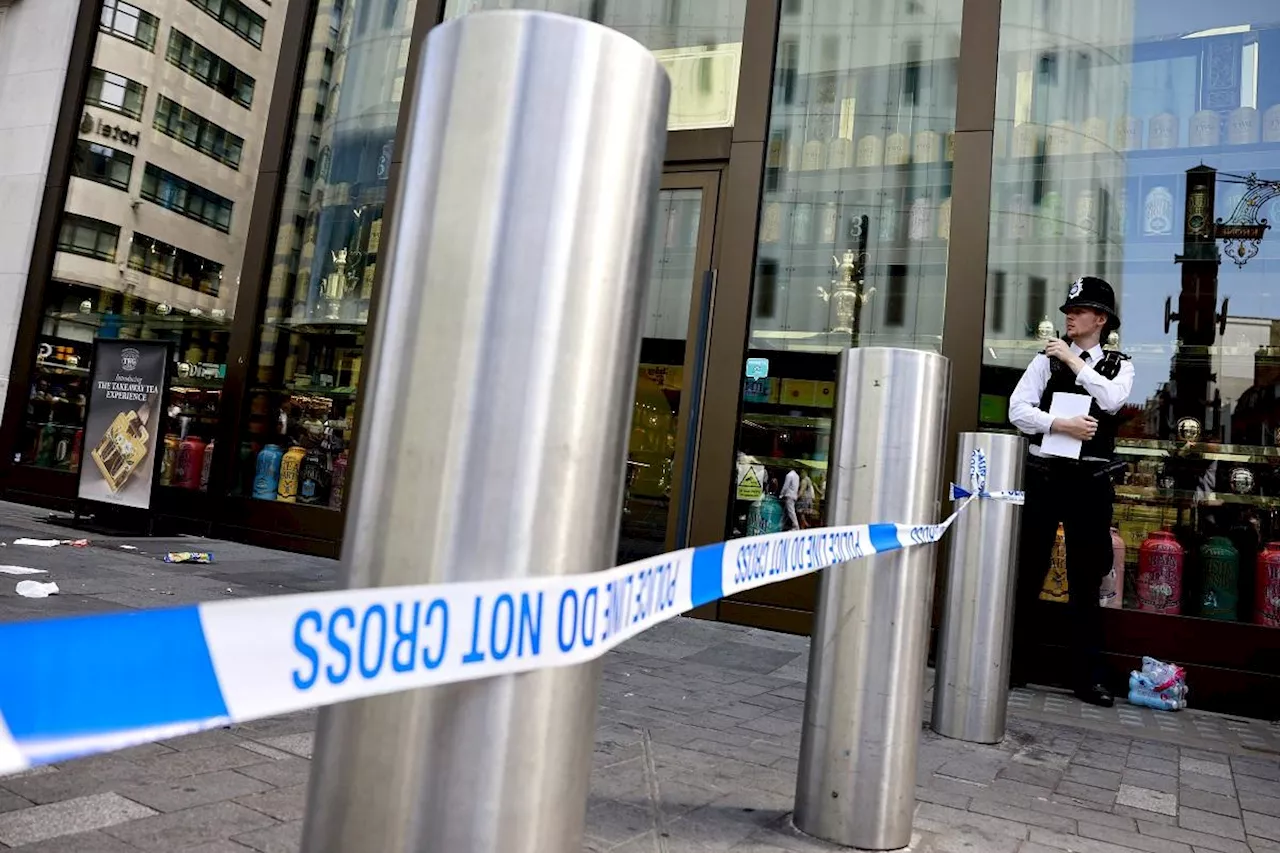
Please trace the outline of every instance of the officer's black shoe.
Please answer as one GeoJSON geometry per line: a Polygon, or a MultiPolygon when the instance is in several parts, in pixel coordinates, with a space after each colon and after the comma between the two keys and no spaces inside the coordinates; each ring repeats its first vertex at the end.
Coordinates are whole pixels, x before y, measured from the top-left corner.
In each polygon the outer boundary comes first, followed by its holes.
{"type": "Polygon", "coordinates": [[[1083,702],[1101,707],[1110,708],[1114,706],[1114,698],[1111,692],[1103,685],[1099,683],[1086,687],[1079,687],[1074,691],[1074,695],[1083,702]]]}

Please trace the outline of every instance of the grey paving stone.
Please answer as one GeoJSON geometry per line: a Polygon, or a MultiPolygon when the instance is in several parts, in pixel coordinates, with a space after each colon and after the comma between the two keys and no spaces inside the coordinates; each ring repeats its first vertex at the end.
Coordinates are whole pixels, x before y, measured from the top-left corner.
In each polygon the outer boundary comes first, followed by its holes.
{"type": "Polygon", "coordinates": [[[1114,814],[1132,818],[1138,821],[1144,821],[1161,824],[1175,828],[1177,824],[1176,816],[1159,814],[1142,809],[1135,808],[1120,804],[1111,807],[1114,814]]]}
{"type": "Polygon", "coordinates": [[[33,802],[10,792],[0,789],[0,813],[23,809],[34,805],[33,802]]]}
{"type": "Polygon", "coordinates": [[[967,809],[972,798],[966,795],[950,792],[941,791],[928,787],[916,785],[916,798],[918,802],[925,802],[949,807],[961,810],[967,809]]]}
{"type": "Polygon", "coordinates": [[[1062,781],[1062,771],[1046,767],[1033,766],[1015,762],[1004,766],[997,773],[997,778],[1020,782],[1030,785],[1052,789],[1062,781]]]}
{"type": "Polygon", "coordinates": [[[1026,805],[1035,800],[1046,800],[1052,796],[1053,789],[1002,778],[997,778],[988,785],[976,796],[1016,805],[1026,805]]]}
{"type": "Polygon", "coordinates": [[[170,812],[235,798],[265,790],[270,787],[267,783],[232,771],[225,770],[172,780],[166,780],[118,787],[118,793],[161,812],[170,812]]]}
{"type": "MultiPolygon", "coordinates": [[[[1239,802],[1242,809],[1274,817],[1280,818],[1280,798],[1268,796],[1251,792],[1240,792],[1239,797],[1239,802]]],[[[1280,789],[1274,793],[1280,794],[1280,789]]]]}
{"type": "Polygon", "coordinates": [[[1272,841],[1280,842],[1280,818],[1269,815],[1248,811],[1244,811],[1242,816],[1246,831],[1251,837],[1255,836],[1272,841]]]}
{"type": "Polygon", "coordinates": [[[1179,776],[1179,782],[1182,787],[1189,787],[1226,796],[1230,796],[1236,794],[1236,785],[1232,779],[1225,779],[1218,776],[1184,772],[1179,776]]]}
{"type": "Polygon", "coordinates": [[[1082,751],[1076,753],[1070,763],[1074,765],[1107,771],[1118,772],[1123,771],[1126,766],[1126,758],[1123,753],[1115,754],[1107,754],[1096,752],[1082,751]]]}
{"type": "Polygon", "coordinates": [[[586,822],[586,830],[589,836],[617,845],[627,841],[653,829],[653,815],[649,808],[622,801],[597,798],[593,795],[588,802],[586,822]]]}
{"type": "MultiPolygon", "coordinates": [[[[241,734],[230,728],[217,728],[191,735],[161,741],[154,745],[161,745],[173,751],[189,751],[224,745],[240,745],[243,739],[241,734]]],[[[150,756],[135,756],[139,758],[150,756]]]]}
{"type": "Polygon", "coordinates": [[[936,832],[944,832],[949,828],[970,828],[986,834],[1023,839],[1027,837],[1028,827],[1025,823],[983,815],[928,803],[922,803],[917,806],[916,817],[916,825],[919,829],[936,832]]]}
{"type": "Polygon", "coordinates": [[[1234,788],[1241,793],[1245,792],[1270,796],[1274,796],[1277,792],[1277,784],[1269,780],[1245,775],[1234,776],[1234,788]]]}
{"type": "Polygon", "coordinates": [[[306,783],[309,776],[310,762],[299,757],[285,760],[256,764],[245,767],[237,768],[237,772],[252,778],[261,780],[275,787],[287,787],[306,783]]]}
{"type": "Polygon", "coordinates": [[[973,813],[1015,821],[1032,826],[1069,833],[1076,833],[1077,821],[1071,818],[1026,808],[975,798],[970,804],[968,810],[973,813]]]}
{"type": "Polygon", "coordinates": [[[180,853],[248,853],[252,849],[230,840],[220,840],[218,841],[204,843],[193,847],[184,848],[180,853]]]}
{"type": "Polygon", "coordinates": [[[1231,769],[1226,756],[1220,756],[1218,760],[1210,760],[1189,757],[1184,754],[1180,762],[1180,769],[1184,773],[1200,774],[1225,779],[1231,779],[1231,769]]]}
{"type": "Polygon", "coordinates": [[[264,757],[234,744],[229,744],[182,752],[175,752],[136,762],[141,773],[140,778],[153,780],[182,778],[222,770],[229,770],[262,763],[264,757]]]}
{"type": "Polygon", "coordinates": [[[1177,763],[1179,759],[1179,750],[1176,745],[1139,739],[1133,741],[1130,745],[1130,757],[1138,755],[1169,761],[1177,763]]]}
{"type": "Polygon", "coordinates": [[[1126,760],[1126,764],[1129,768],[1176,777],[1179,775],[1179,766],[1177,761],[1156,757],[1135,751],[1130,753],[1126,760]]]}
{"type": "Polygon", "coordinates": [[[1089,824],[1124,830],[1137,831],[1137,824],[1135,818],[1100,810],[1101,806],[1094,804],[1098,808],[1090,808],[1088,804],[1073,803],[1055,800],[1033,801],[1030,806],[1032,810],[1074,819],[1079,824],[1089,824]]]}
{"type": "Polygon", "coordinates": [[[1246,776],[1265,779],[1276,782],[1280,782],[1280,760],[1233,756],[1229,759],[1231,766],[1235,773],[1246,776]]]}
{"type": "Polygon", "coordinates": [[[119,783],[135,781],[143,776],[135,763],[106,756],[91,764],[87,762],[72,762],[57,768],[41,768],[40,772],[21,774],[0,780],[0,785],[12,793],[37,804],[45,804],[90,795],[109,792],[119,783]]]}
{"type": "Polygon", "coordinates": [[[1184,807],[1178,810],[1179,825],[1183,828],[1242,841],[1246,840],[1243,824],[1239,818],[1228,817],[1197,809],[1184,807]]]}
{"type": "Polygon", "coordinates": [[[1075,765],[1070,765],[1064,774],[1064,780],[1106,790],[1115,791],[1119,789],[1121,782],[1121,773],[1101,770],[1075,765]]]}
{"type": "Polygon", "coordinates": [[[1175,816],[1178,811],[1177,799],[1176,795],[1130,785],[1121,784],[1116,800],[1117,804],[1166,815],[1175,816]]]}
{"type": "Polygon", "coordinates": [[[1122,784],[1155,790],[1165,793],[1176,794],[1179,786],[1178,777],[1134,769],[1127,768],[1122,775],[1122,784]]]}
{"type": "Polygon", "coordinates": [[[23,853],[138,853],[136,848],[99,831],[91,831],[54,837],[18,848],[23,853]]]}
{"type": "Polygon", "coordinates": [[[1240,806],[1235,797],[1227,796],[1203,791],[1184,786],[1178,792],[1180,805],[1191,808],[1229,817],[1240,817],[1240,806]]]}
{"type": "Polygon", "coordinates": [[[771,672],[793,661],[799,654],[794,651],[782,651],[762,646],[736,642],[722,642],[684,658],[686,663],[700,664],[710,667],[731,669],[763,675],[771,672]]]}
{"type": "Polygon", "coordinates": [[[261,853],[296,853],[301,845],[303,822],[300,820],[254,831],[235,836],[233,840],[261,853]]]}
{"type": "Polygon", "coordinates": [[[979,783],[988,783],[995,779],[1003,767],[1003,762],[996,758],[979,754],[966,754],[945,763],[936,771],[938,775],[979,783]]]}
{"type": "Polygon", "coordinates": [[[1089,802],[1103,804],[1109,806],[1115,803],[1117,791],[1099,788],[1065,780],[1058,785],[1055,793],[1061,795],[1089,802]]]}
{"type": "Polygon", "coordinates": [[[101,829],[156,814],[153,810],[113,793],[106,793],[87,796],[0,814],[0,843],[15,847],[61,836],[101,829]]]}
{"type": "Polygon", "coordinates": [[[308,732],[257,739],[258,742],[282,751],[304,758],[311,758],[314,746],[314,733],[308,732]]]}
{"type": "Polygon", "coordinates": [[[1082,837],[1111,843],[1126,849],[1149,851],[1153,853],[1191,853],[1191,847],[1184,843],[1141,834],[1136,829],[1131,830],[1108,827],[1085,823],[1080,825],[1079,833],[1082,837]]]}
{"type": "Polygon", "coordinates": [[[1143,834],[1191,845],[1197,848],[1203,848],[1221,853],[1251,853],[1247,845],[1238,841],[1218,837],[1161,823],[1139,820],[1139,831],[1143,834]]]}
{"type": "Polygon", "coordinates": [[[1031,827],[1030,832],[1030,840],[1047,848],[1075,853],[1132,853],[1133,848],[1127,848],[1107,841],[1065,834],[1035,827],[1031,827]]]}
{"type": "Polygon", "coordinates": [[[106,829],[107,833],[142,850],[169,853],[174,850],[220,840],[276,825],[275,820],[263,814],[234,803],[224,802],[150,817],[106,829]]]}

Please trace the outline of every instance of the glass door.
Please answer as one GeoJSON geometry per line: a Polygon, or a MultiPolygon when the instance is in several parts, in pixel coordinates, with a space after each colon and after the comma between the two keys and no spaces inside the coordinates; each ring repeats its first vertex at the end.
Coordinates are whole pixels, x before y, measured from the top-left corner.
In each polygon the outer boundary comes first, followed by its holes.
{"type": "Polygon", "coordinates": [[[715,284],[712,247],[720,182],[720,171],[670,172],[662,179],[650,274],[643,317],[642,341],[627,463],[627,482],[620,528],[619,559],[620,563],[655,555],[680,547],[685,540],[690,492],[689,479],[696,453],[697,415],[703,373],[710,306],[715,284]]]}

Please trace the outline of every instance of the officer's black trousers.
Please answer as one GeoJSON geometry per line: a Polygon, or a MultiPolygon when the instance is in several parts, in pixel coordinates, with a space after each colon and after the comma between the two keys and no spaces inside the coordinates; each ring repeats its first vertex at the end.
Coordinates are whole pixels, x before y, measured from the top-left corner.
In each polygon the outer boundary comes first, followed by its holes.
{"type": "Polygon", "coordinates": [[[1025,481],[1026,503],[1023,511],[1013,654],[1016,674],[1021,680],[1043,678],[1034,655],[1035,622],[1040,605],[1038,600],[1050,563],[1059,522],[1064,527],[1069,604],[1052,606],[1069,608],[1070,636],[1062,639],[1068,641],[1073,650],[1071,680],[1073,687],[1086,687],[1102,681],[1100,583],[1113,561],[1110,531],[1115,490],[1109,477],[1094,474],[1100,466],[1071,461],[1028,459],[1025,481]]]}

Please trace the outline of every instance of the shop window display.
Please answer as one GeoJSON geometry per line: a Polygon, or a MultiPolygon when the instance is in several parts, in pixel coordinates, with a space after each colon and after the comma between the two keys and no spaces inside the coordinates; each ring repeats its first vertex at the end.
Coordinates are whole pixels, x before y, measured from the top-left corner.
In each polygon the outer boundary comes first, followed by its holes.
{"type": "Polygon", "coordinates": [[[954,120],[962,2],[955,0],[885,3],[874,0],[822,0],[783,5],[780,21],[742,409],[729,536],[777,531],[790,522],[778,496],[792,474],[797,523],[804,527],[822,524],[838,356],[847,347],[869,345],[940,350],[950,228],[954,120]]]}
{"type": "MultiPolygon", "coordinates": [[[[1280,267],[1280,240],[1271,224],[1280,221],[1280,16],[1271,5],[1239,0],[1206,5],[1182,0],[1058,3],[1006,0],[1002,9],[981,412],[983,428],[1008,430],[1008,397],[1024,367],[1064,326],[1056,308],[1074,278],[1099,275],[1114,285],[1126,323],[1107,345],[1131,356],[1136,374],[1133,394],[1123,411],[1117,454],[1128,465],[1116,488],[1114,526],[1124,573],[1120,602],[1127,609],[1280,627],[1280,422],[1280,306],[1274,282],[1280,267]]],[[[1077,594],[1048,577],[1045,600],[1077,594]]]]}
{"type": "Polygon", "coordinates": [[[699,0],[695,3],[678,3],[667,0],[446,0],[445,19],[480,10],[542,10],[593,20],[626,34],[651,50],[667,71],[672,82],[668,126],[672,131],[730,126],[734,125],[746,5],[746,0],[699,0]]]}
{"type": "Polygon", "coordinates": [[[237,476],[231,490],[242,497],[340,510],[343,506],[373,287],[380,259],[393,145],[406,69],[415,5],[389,0],[320,3],[312,29],[284,189],[270,277],[259,326],[255,364],[249,378],[246,423],[238,451],[237,476]]]}
{"type": "Polygon", "coordinates": [[[153,303],[132,295],[66,281],[54,281],[48,293],[42,320],[27,408],[15,454],[17,463],[58,471],[77,472],[83,457],[83,429],[94,338],[169,341],[175,362],[170,389],[163,411],[154,415],[163,431],[166,457],[170,464],[162,465],[159,485],[195,491],[207,490],[225,370],[229,329],[221,310],[211,313],[177,311],[166,303],[153,303]],[[188,475],[175,480],[176,458],[185,449],[189,459],[199,460],[183,469],[188,475]]]}

